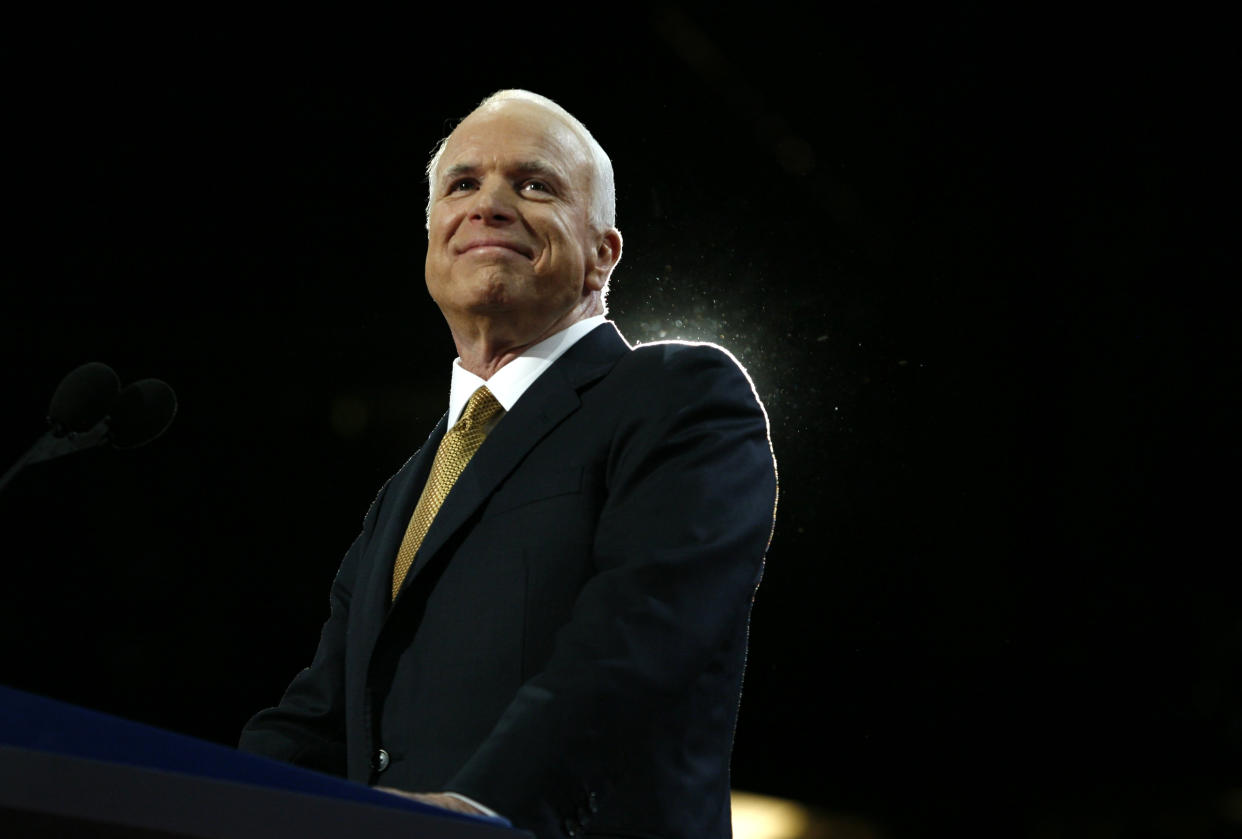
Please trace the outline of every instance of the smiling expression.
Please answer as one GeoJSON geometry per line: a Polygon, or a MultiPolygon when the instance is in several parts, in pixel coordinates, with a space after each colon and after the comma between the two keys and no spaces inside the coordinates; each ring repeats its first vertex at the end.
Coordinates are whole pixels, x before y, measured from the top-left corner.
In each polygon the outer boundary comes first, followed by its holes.
{"type": "Polygon", "coordinates": [[[425,277],[431,294],[453,327],[455,318],[501,317],[532,338],[595,312],[591,297],[601,291],[616,260],[604,231],[595,231],[589,221],[593,170],[585,145],[557,115],[533,102],[509,100],[494,104],[468,116],[449,137],[432,184],[425,277]]]}

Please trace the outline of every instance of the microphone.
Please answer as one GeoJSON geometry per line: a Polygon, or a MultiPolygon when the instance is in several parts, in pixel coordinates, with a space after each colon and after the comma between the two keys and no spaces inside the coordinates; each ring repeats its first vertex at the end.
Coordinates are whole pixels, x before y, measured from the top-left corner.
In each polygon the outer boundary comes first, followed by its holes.
{"type": "Polygon", "coordinates": [[[98,362],[89,362],[73,370],[63,378],[53,394],[48,413],[54,436],[63,436],[68,433],[87,431],[105,416],[121,389],[119,377],[108,365],[98,362]]]}
{"type": "Polygon", "coordinates": [[[161,435],[171,424],[177,409],[174,391],[168,384],[158,379],[150,378],[134,382],[124,388],[117,397],[107,421],[109,425],[109,436],[114,446],[120,449],[131,449],[147,444],[161,435]]]}
{"type": "Polygon", "coordinates": [[[122,389],[119,378],[111,368],[101,362],[89,362],[78,367],[65,376],[55,390],[48,411],[47,421],[50,427],[35,443],[0,479],[0,491],[26,466],[111,442],[117,449],[131,449],[153,441],[170,426],[177,409],[175,394],[170,386],[158,379],[145,379],[134,382],[122,389]]]}

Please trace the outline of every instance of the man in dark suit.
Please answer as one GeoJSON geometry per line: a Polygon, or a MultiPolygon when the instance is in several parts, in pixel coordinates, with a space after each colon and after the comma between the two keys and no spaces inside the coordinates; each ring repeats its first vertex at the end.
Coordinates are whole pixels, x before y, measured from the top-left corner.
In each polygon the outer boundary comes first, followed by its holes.
{"type": "Polygon", "coordinates": [[[256,714],[242,734],[241,748],[342,775],[451,809],[499,814],[541,836],[721,837],[730,835],[729,762],[744,665],[750,608],[774,520],[776,480],[765,415],[747,376],[732,357],[715,346],[672,342],[630,348],[603,315],[606,284],[622,253],[615,217],[611,162],[583,125],[550,100],[522,91],[501,91],[460,122],[429,165],[427,284],[457,344],[449,411],[423,446],[379,493],[332,586],[331,608],[314,661],[295,678],[278,706],[256,714]]]}

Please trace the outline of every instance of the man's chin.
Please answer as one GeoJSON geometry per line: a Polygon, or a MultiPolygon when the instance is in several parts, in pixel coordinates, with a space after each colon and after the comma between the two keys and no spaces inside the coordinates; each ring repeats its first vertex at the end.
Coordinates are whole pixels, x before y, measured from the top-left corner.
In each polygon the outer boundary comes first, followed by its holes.
{"type": "Polygon", "coordinates": [[[436,285],[429,282],[428,286],[432,297],[443,311],[449,309],[464,312],[507,311],[515,300],[519,299],[521,290],[529,281],[510,272],[490,271],[485,274],[479,274],[463,277],[452,277],[444,284],[436,285]]]}

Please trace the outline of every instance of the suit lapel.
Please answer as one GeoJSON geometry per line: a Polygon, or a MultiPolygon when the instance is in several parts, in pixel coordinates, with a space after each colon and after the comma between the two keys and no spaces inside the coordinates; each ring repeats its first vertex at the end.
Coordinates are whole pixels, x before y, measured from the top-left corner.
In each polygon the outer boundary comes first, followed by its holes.
{"type": "Polygon", "coordinates": [[[447,426],[447,413],[440,420],[426,441],[394,477],[389,492],[383,503],[391,512],[381,514],[367,551],[375,560],[369,564],[371,575],[355,593],[357,629],[351,635],[360,648],[369,650],[379,633],[390,607],[393,564],[414,507],[430,472],[431,464],[447,426]]]}
{"type": "MultiPolygon", "coordinates": [[[[447,496],[426,534],[402,588],[402,593],[408,590],[414,578],[435,559],[446,543],[542,438],[578,408],[580,388],[606,374],[628,350],[628,346],[612,324],[606,323],[598,327],[575,344],[535,381],[489,435],[447,496]]],[[[408,507],[411,511],[418,498],[416,494],[408,507]]],[[[399,538],[391,551],[395,555],[399,538]]]]}

